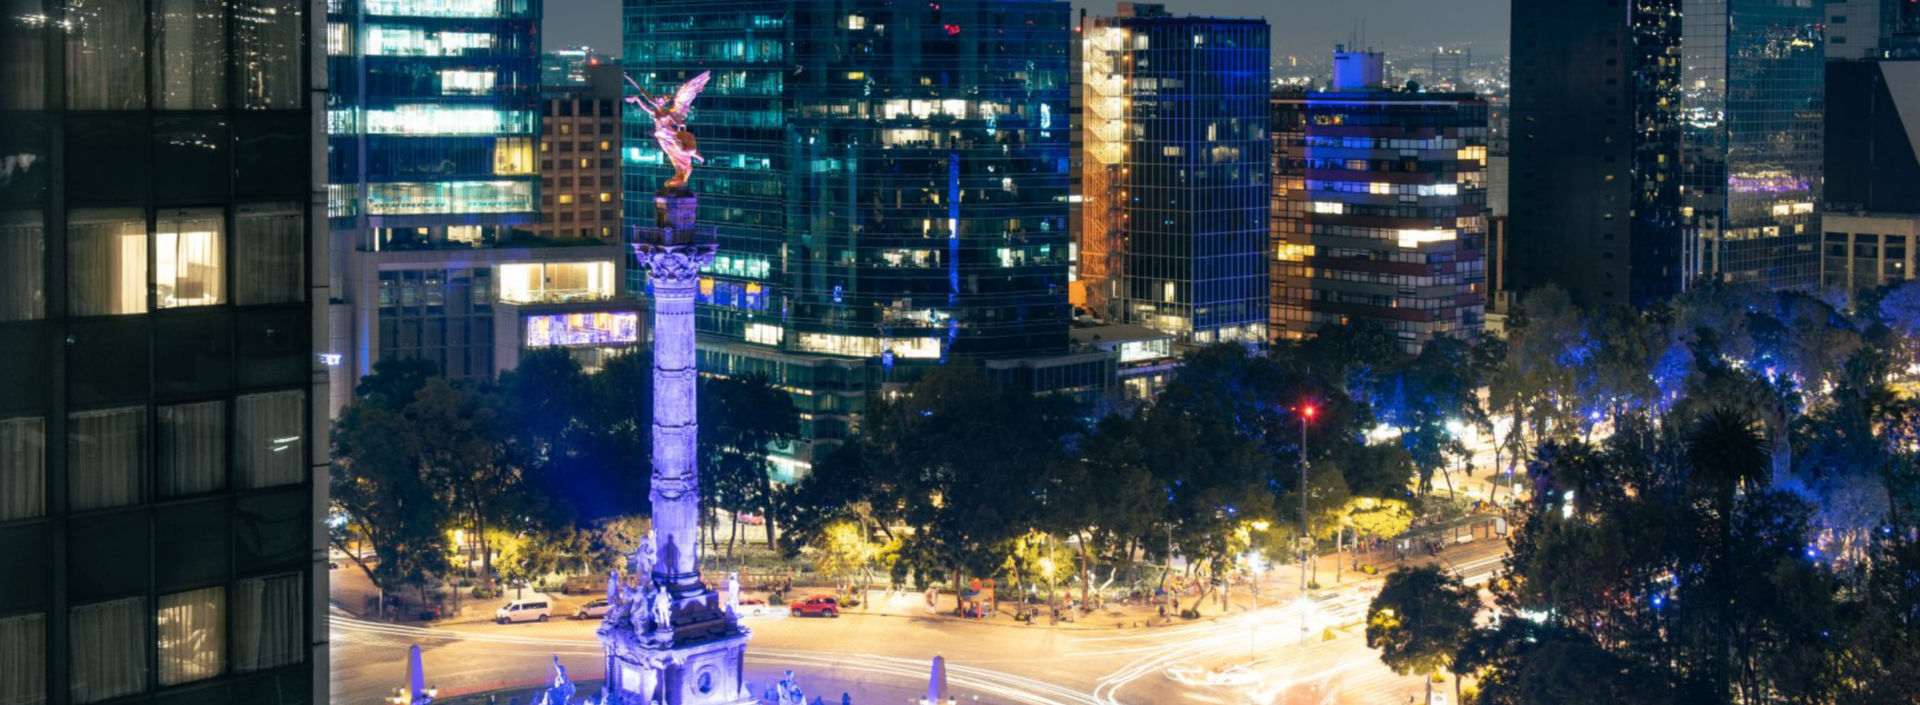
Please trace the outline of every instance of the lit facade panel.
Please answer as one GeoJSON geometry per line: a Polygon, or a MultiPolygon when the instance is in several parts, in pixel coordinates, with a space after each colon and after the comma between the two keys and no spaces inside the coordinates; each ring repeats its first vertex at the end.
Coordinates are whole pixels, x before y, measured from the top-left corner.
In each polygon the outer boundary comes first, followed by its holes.
{"type": "Polygon", "coordinates": [[[332,80],[328,104],[329,164],[330,198],[347,202],[330,204],[336,230],[354,231],[365,246],[372,232],[385,227],[454,224],[494,227],[532,222],[537,206],[538,179],[530,154],[539,128],[538,96],[540,0],[343,0],[331,3],[328,18],[329,69],[332,80]]]}
{"type": "MultiPolygon", "coordinates": [[[[700,193],[700,219],[717,227],[720,255],[705,269],[697,292],[703,368],[722,374],[764,374],[794,391],[806,442],[843,439],[870,392],[889,381],[908,381],[917,367],[949,358],[1059,354],[1067,351],[1069,234],[1071,28],[1067,3],[1044,0],[893,3],[877,0],[708,2],[704,0],[627,1],[623,56],[635,79],[648,86],[675,84],[706,70],[714,74],[692,115],[706,163],[695,170],[691,186],[700,193]]],[[[643,115],[623,117],[623,210],[628,226],[653,222],[653,192],[668,176],[643,115]]],[[[789,458],[798,469],[808,462],[804,446],[789,458]]],[[[629,291],[645,291],[645,278],[631,275],[629,291]]]]}
{"type": "Polygon", "coordinates": [[[1092,20],[1082,28],[1080,263],[1079,278],[1091,311],[1110,320],[1147,326],[1173,335],[1183,343],[1262,342],[1268,335],[1269,124],[1270,28],[1264,21],[1170,16],[1137,4],[1130,15],[1092,20]]]}
{"type": "Polygon", "coordinates": [[[1325,327],[1366,319],[1384,326],[1408,352],[1416,353],[1437,335],[1468,339],[1478,336],[1485,322],[1487,228],[1485,183],[1487,103],[1469,94],[1409,92],[1364,87],[1352,89],[1278,96],[1272,99],[1275,133],[1272,237],[1269,243],[1273,282],[1272,333],[1276,339],[1301,339],[1325,327]]]}

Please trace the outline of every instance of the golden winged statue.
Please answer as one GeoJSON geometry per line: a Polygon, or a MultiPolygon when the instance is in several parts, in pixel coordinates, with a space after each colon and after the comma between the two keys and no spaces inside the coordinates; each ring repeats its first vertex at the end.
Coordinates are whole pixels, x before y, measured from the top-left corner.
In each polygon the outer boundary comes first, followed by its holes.
{"type": "Polygon", "coordinates": [[[696,162],[704,163],[704,158],[699,154],[694,136],[685,128],[692,102],[704,88],[710,79],[710,72],[703,71],[674,90],[671,95],[656,96],[648,93],[629,76],[625,78],[639,95],[625,98],[629,102],[645,108],[654,123],[654,139],[674,169],[673,176],[663,185],[668,189],[681,189],[686,187],[692,164],[696,162]]]}

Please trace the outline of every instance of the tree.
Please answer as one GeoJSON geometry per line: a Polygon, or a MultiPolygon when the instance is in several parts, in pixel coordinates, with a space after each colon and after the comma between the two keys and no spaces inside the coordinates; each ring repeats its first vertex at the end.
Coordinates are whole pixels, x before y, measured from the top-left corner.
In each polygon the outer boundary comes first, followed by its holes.
{"type": "Polygon", "coordinates": [[[329,542],[343,550],[384,594],[410,587],[423,592],[436,575],[446,572],[444,525],[450,517],[420,471],[418,438],[408,432],[404,408],[433,375],[431,364],[401,359],[382,360],[358,386],[355,401],[344,409],[332,432],[332,454],[335,460],[330,477],[330,499],[334,517],[330,522],[329,542]],[[364,540],[378,558],[370,565],[348,542],[364,540]]]}
{"type": "Polygon", "coordinates": [[[493,549],[482,539],[510,517],[522,517],[526,497],[521,491],[521,473],[509,460],[500,398],[477,384],[434,377],[421,387],[403,411],[406,432],[416,440],[422,475],[469,533],[481,543],[481,583],[491,589],[494,580],[493,549]]]}
{"type": "Polygon", "coordinates": [[[864,583],[879,556],[881,545],[871,540],[866,528],[854,520],[840,520],[830,524],[815,536],[810,546],[814,551],[814,566],[818,572],[835,580],[836,584],[851,590],[856,580],[864,583]]]}
{"type": "MultiPolygon", "coordinates": [[[[1433,674],[1451,667],[1455,656],[1472,631],[1477,602],[1473,594],[1455,578],[1432,566],[1401,569],[1389,575],[1368,609],[1366,635],[1368,647],[1380,649],[1382,662],[1399,674],[1419,674],[1427,677],[1429,701],[1433,674]]],[[[1456,701],[1460,686],[1456,675],[1456,701]]]]}
{"type": "MultiPolygon", "coordinates": [[[[702,494],[731,514],[750,511],[759,513],[765,522],[767,546],[775,548],[778,493],[773,486],[768,456],[773,448],[791,445],[799,436],[798,415],[789,393],[772,386],[763,376],[739,378],[712,378],[702,380],[699,396],[703,466],[709,492],[702,494]]],[[[728,543],[729,556],[734,542],[731,537],[728,543]]]]}

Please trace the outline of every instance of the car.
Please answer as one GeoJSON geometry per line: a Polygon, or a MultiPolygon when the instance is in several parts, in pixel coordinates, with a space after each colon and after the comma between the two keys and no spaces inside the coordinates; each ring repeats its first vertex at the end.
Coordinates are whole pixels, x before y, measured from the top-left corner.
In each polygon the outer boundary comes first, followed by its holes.
{"type": "Polygon", "coordinates": [[[816,595],[791,603],[789,610],[790,615],[795,617],[814,616],[837,618],[839,611],[839,603],[835,597],[824,595],[816,595]]]}
{"type": "Polygon", "coordinates": [[[551,605],[546,599],[530,599],[528,600],[514,600],[496,610],[495,621],[501,624],[530,621],[546,622],[551,616],[551,605]]]}
{"type": "Polygon", "coordinates": [[[603,617],[610,610],[611,604],[606,598],[593,600],[581,606],[575,613],[574,619],[585,619],[603,617]]]}
{"type": "Polygon", "coordinates": [[[772,612],[766,600],[761,598],[741,598],[738,602],[737,613],[746,616],[760,616],[772,612]]]}
{"type": "Polygon", "coordinates": [[[594,575],[576,576],[568,577],[562,584],[561,590],[562,594],[591,594],[605,591],[609,578],[608,574],[592,574],[594,575]]]}

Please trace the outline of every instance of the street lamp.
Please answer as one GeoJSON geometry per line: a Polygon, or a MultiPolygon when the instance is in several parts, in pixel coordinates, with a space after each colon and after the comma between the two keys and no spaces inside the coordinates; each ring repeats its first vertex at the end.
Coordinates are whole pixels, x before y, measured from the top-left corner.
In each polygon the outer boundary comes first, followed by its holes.
{"type": "Polygon", "coordinates": [[[1308,587],[1307,563],[1310,559],[1311,545],[1308,505],[1308,479],[1307,424],[1317,415],[1317,408],[1308,402],[1300,407],[1301,439],[1299,456],[1301,505],[1300,528],[1301,561],[1300,568],[1301,580],[1300,587],[1302,596],[1306,594],[1308,587]]]}

